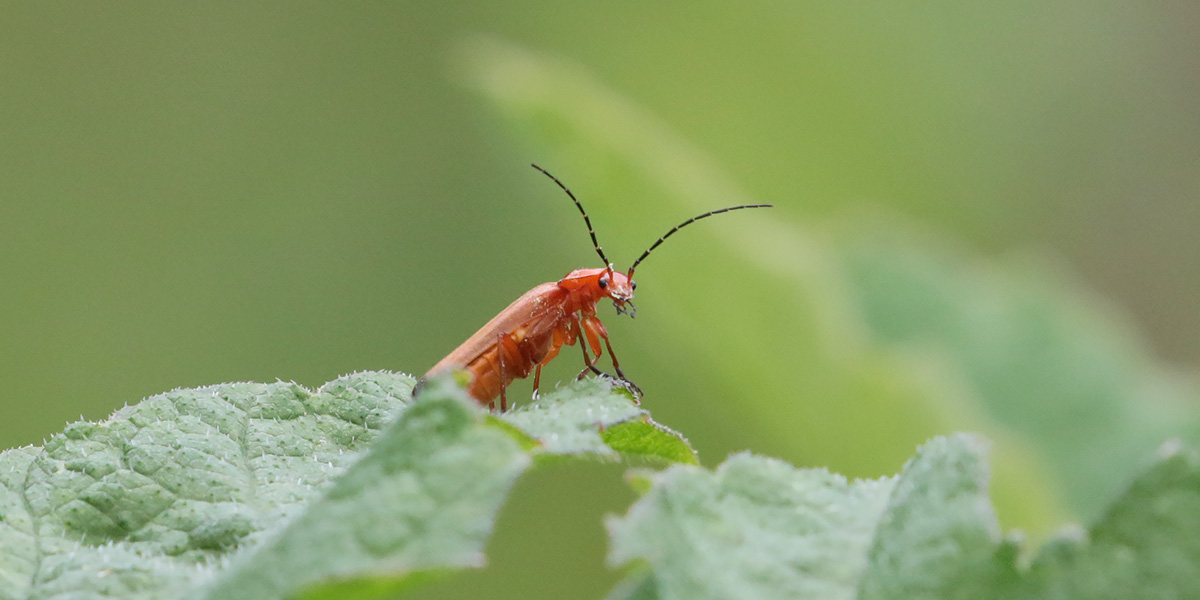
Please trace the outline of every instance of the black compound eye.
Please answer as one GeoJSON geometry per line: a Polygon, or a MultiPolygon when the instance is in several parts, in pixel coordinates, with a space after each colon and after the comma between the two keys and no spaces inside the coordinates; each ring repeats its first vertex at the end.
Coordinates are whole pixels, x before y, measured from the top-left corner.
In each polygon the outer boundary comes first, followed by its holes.
{"type": "Polygon", "coordinates": [[[605,289],[607,287],[608,283],[608,279],[604,277],[603,277],[599,279],[598,284],[601,289],[605,289]]]}
{"type": "Polygon", "coordinates": [[[631,289],[636,290],[637,285],[636,282],[631,280],[630,285],[631,283],[631,289]]]}

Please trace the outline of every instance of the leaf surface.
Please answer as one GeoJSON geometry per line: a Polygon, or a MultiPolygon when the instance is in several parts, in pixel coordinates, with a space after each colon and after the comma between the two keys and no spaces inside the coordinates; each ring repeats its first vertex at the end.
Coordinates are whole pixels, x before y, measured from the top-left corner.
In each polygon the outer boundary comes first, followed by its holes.
{"type": "Polygon", "coordinates": [[[579,381],[517,412],[493,417],[448,381],[434,381],[418,402],[411,401],[412,377],[382,372],[347,375],[313,392],[293,383],[221,385],[171,391],[122,409],[104,421],[73,423],[41,447],[16,448],[0,455],[0,600],[54,597],[191,598],[280,598],[292,595],[380,598],[455,570],[484,564],[483,550],[499,509],[515,480],[537,456],[596,456],[665,462],[696,459],[682,437],[650,421],[648,415],[602,381],[579,381]],[[628,424],[651,428],[606,445],[606,432],[628,424]]]}
{"type": "MultiPolygon", "coordinates": [[[[638,559],[650,565],[659,597],[666,599],[701,598],[852,598],[863,567],[874,527],[885,506],[893,481],[889,479],[852,482],[821,469],[800,470],[776,460],[746,454],[734,455],[713,472],[697,467],[677,466],[652,476],[652,489],[632,507],[626,516],[608,521],[612,541],[611,563],[622,564],[638,559]]],[[[647,583],[633,589],[645,591],[647,583]]]]}

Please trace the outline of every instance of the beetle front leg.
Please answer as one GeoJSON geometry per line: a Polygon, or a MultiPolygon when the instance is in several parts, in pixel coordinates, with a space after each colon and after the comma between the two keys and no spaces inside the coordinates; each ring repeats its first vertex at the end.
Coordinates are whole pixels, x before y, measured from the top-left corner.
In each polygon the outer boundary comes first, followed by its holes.
{"type": "MultiPolygon", "coordinates": [[[[594,316],[581,317],[581,323],[584,334],[594,350],[598,350],[601,338],[608,352],[618,379],[626,384],[635,395],[640,398],[644,395],[640,388],[627,377],[620,368],[618,359],[613,351],[606,329],[601,321],[594,316]]],[[[594,372],[602,374],[594,365],[589,364],[594,372]]],[[[596,352],[598,358],[600,352],[596,352]]]]}

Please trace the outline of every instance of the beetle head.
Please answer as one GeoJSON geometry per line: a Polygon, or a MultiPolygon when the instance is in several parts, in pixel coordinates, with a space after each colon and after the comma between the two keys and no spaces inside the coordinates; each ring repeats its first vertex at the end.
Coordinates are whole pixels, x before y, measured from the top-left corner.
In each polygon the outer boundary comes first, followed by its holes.
{"type": "Polygon", "coordinates": [[[603,295],[612,299],[618,314],[628,314],[633,318],[636,314],[636,308],[632,302],[636,284],[627,274],[615,271],[610,267],[601,272],[597,281],[603,295]]]}

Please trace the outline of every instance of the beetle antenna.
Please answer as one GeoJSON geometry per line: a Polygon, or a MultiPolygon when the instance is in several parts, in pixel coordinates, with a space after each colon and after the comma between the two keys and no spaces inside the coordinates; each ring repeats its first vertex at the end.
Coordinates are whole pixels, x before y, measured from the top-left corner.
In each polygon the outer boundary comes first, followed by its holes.
{"type": "Polygon", "coordinates": [[[530,165],[540,171],[554,181],[574,202],[583,217],[595,249],[607,268],[612,265],[606,257],[598,241],[588,216],[581,204],[572,192],[556,177],[535,163],[530,165]]]}
{"type": "Polygon", "coordinates": [[[752,204],[748,205],[739,205],[710,211],[691,218],[676,226],[661,237],[655,242],[636,260],[632,264],[628,271],[627,276],[631,278],[637,265],[648,257],[653,250],[663,243],[666,239],[679,230],[695,222],[708,217],[740,209],[772,207],[774,205],[768,204],[752,204]]]}

